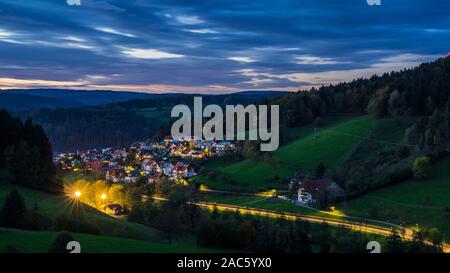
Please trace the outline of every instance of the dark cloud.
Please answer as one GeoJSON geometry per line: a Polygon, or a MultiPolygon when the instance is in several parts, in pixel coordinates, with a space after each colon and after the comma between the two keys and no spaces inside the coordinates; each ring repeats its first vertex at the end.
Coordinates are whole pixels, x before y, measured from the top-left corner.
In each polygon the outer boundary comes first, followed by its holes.
{"type": "Polygon", "coordinates": [[[137,91],[190,91],[213,92],[253,89],[279,89],[292,90],[319,84],[324,84],[411,66],[446,54],[450,40],[450,15],[450,1],[397,0],[383,1],[380,7],[368,6],[365,0],[246,0],[213,1],[151,0],[81,0],[82,6],[68,6],[65,0],[3,0],[0,7],[0,88],[47,86],[57,87],[129,89],[137,91]]]}

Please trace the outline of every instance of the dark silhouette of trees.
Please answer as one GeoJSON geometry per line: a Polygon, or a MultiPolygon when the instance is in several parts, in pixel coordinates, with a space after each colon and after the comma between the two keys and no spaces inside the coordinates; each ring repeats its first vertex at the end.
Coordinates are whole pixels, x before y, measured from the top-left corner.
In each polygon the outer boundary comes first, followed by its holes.
{"type": "Polygon", "coordinates": [[[326,170],[326,169],[325,165],[321,162],[316,166],[315,173],[315,178],[323,178],[325,174],[326,170]]]}
{"type": "Polygon", "coordinates": [[[420,157],[416,158],[413,164],[413,168],[414,176],[420,179],[423,179],[429,176],[431,168],[430,160],[428,157],[422,156],[424,157],[420,157]]]}
{"type": "Polygon", "coordinates": [[[23,199],[17,190],[13,190],[7,197],[2,208],[0,212],[0,225],[5,227],[14,228],[23,228],[25,221],[27,209],[23,199]]]}
{"type": "Polygon", "coordinates": [[[0,110],[0,169],[9,171],[13,176],[12,182],[21,185],[41,190],[52,191],[60,191],[62,188],[62,181],[56,177],[56,169],[53,163],[53,155],[51,145],[46,135],[40,126],[34,124],[29,118],[23,123],[18,119],[12,117],[6,110],[0,110]]]}
{"type": "Polygon", "coordinates": [[[67,244],[72,241],[74,241],[73,237],[70,232],[65,231],[61,231],[57,236],[50,246],[48,252],[51,253],[69,253],[69,250],[67,250],[67,244]]]}
{"type": "Polygon", "coordinates": [[[278,97],[270,101],[270,103],[280,105],[281,117],[280,126],[285,127],[291,127],[304,125],[312,123],[316,117],[327,115],[354,114],[368,113],[377,118],[431,115],[436,108],[445,108],[450,96],[450,56],[429,63],[425,63],[415,68],[396,72],[386,73],[380,76],[373,76],[367,79],[356,79],[350,82],[336,84],[299,92],[278,97]]]}
{"type": "Polygon", "coordinates": [[[386,241],[386,252],[391,253],[401,253],[405,252],[405,246],[404,241],[403,243],[400,236],[397,231],[393,231],[386,241]]]}

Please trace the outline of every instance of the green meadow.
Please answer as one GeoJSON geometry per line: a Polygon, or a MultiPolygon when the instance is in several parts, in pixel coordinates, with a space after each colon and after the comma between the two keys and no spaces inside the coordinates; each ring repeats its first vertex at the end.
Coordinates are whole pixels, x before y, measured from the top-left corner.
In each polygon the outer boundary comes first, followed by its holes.
{"type": "Polygon", "coordinates": [[[284,212],[295,213],[312,216],[319,216],[331,219],[335,218],[339,218],[339,216],[326,213],[320,211],[297,205],[291,203],[287,201],[272,197],[256,196],[233,195],[229,194],[215,194],[207,193],[200,196],[206,201],[210,202],[214,202],[220,204],[225,204],[241,206],[251,208],[271,210],[280,212],[284,212]]]}
{"type": "MultiPolygon", "coordinates": [[[[100,236],[87,234],[71,233],[76,241],[80,242],[82,252],[85,253],[201,253],[220,252],[220,250],[216,250],[198,247],[192,244],[164,244],[162,243],[120,238],[107,236],[100,236]]],[[[19,252],[30,253],[43,253],[48,252],[49,247],[58,234],[57,232],[43,231],[29,231],[13,229],[0,228],[0,253],[5,251],[6,246],[14,246],[19,252]]]]}
{"type": "Polygon", "coordinates": [[[368,193],[360,197],[339,204],[338,208],[344,211],[348,214],[382,220],[413,227],[417,225],[428,228],[432,227],[436,227],[447,235],[447,242],[450,235],[450,157],[446,157],[432,166],[431,174],[429,178],[423,180],[413,179],[368,193]]]}
{"type": "Polygon", "coordinates": [[[55,219],[58,215],[72,215],[76,209],[77,217],[83,221],[94,223],[104,235],[152,241],[158,240],[162,234],[157,230],[135,223],[129,222],[124,219],[117,218],[104,213],[86,205],[75,202],[69,198],[61,194],[52,194],[21,187],[16,185],[0,184],[0,204],[3,205],[5,198],[13,189],[17,189],[25,201],[26,205],[30,208],[37,206],[39,211],[51,219],[55,219]]]}
{"type": "MultiPolygon", "coordinates": [[[[37,207],[39,212],[54,220],[60,215],[68,215],[72,217],[77,217],[81,220],[93,224],[99,228],[101,235],[81,234],[74,233],[74,237],[81,242],[85,251],[90,252],[199,252],[225,251],[218,249],[214,250],[199,247],[194,240],[186,237],[181,237],[175,238],[173,244],[168,244],[164,233],[156,229],[151,228],[147,226],[128,221],[123,217],[118,218],[104,213],[86,205],[82,204],[75,205],[75,203],[66,196],[43,192],[4,183],[0,183],[0,207],[3,206],[6,197],[12,190],[16,189],[22,196],[28,208],[37,207]],[[72,213],[76,209],[77,211],[76,216],[72,213]]],[[[52,231],[28,231],[12,229],[6,229],[0,228],[0,251],[1,253],[6,245],[16,245],[21,252],[46,252],[50,244],[54,239],[57,233],[52,231]]]]}
{"type": "Polygon", "coordinates": [[[248,159],[232,164],[221,165],[216,163],[206,167],[212,170],[219,170],[221,175],[228,176],[234,179],[237,182],[233,184],[223,182],[220,178],[216,179],[210,179],[206,176],[199,176],[195,180],[213,189],[246,191],[251,192],[263,190],[270,188],[281,188],[284,186],[283,179],[293,175],[297,170],[308,174],[312,172],[315,167],[318,163],[323,162],[328,170],[333,170],[353,147],[368,136],[371,125],[374,121],[373,118],[366,116],[359,117],[350,117],[332,118],[325,121],[325,125],[317,129],[316,134],[314,128],[310,126],[302,128],[290,129],[289,134],[297,136],[297,140],[281,147],[272,154],[272,162],[268,163],[261,162],[256,159],[248,159]]]}

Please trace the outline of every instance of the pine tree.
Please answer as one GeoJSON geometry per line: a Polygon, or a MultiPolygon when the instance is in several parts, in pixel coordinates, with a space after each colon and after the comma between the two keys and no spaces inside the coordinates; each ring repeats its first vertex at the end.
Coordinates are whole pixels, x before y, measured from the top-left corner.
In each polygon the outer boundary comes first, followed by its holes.
{"type": "Polygon", "coordinates": [[[13,190],[7,197],[3,206],[0,212],[0,225],[5,227],[14,228],[19,228],[23,227],[26,215],[27,210],[24,201],[20,195],[17,190],[13,190]]]}
{"type": "Polygon", "coordinates": [[[69,253],[69,250],[67,250],[67,245],[70,241],[74,241],[74,239],[72,235],[67,231],[61,231],[57,236],[49,248],[48,252],[51,253],[69,253]]]}
{"type": "Polygon", "coordinates": [[[400,253],[404,252],[404,247],[405,247],[398,233],[394,230],[393,230],[387,241],[386,248],[388,253],[400,253]]]}
{"type": "Polygon", "coordinates": [[[11,117],[9,113],[4,110],[0,110],[0,169],[5,169],[11,172],[15,176],[14,183],[20,184],[25,186],[48,191],[58,191],[62,189],[62,180],[57,178],[56,173],[56,169],[53,163],[53,155],[51,145],[43,129],[38,125],[33,124],[32,120],[28,119],[23,123],[18,119],[11,117]]]}

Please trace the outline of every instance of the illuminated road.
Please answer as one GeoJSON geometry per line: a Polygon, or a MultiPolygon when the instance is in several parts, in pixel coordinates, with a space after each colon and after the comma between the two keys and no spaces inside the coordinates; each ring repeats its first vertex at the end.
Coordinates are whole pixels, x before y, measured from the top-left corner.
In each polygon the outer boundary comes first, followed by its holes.
{"type": "MultiPolygon", "coordinates": [[[[397,226],[385,227],[345,219],[331,219],[319,216],[308,216],[294,213],[273,211],[271,210],[259,209],[233,205],[199,201],[190,203],[201,207],[206,208],[211,210],[215,208],[220,211],[239,211],[240,213],[275,218],[283,217],[289,220],[301,220],[313,223],[326,223],[331,226],[339,227],[343,227],[357,231],[386,236],[391,236],[392,230],[396,229],[403,240],[411,240],[413,233],[412,229],[402,228],[397,226]]],[[[443,248],[444,252],[450,253],[450,245],[444,243],[443,248]]],[[[161,201],[167,201],[168,198],[152,196],[153,199],[161,201]]],[[[432,242],[426,241],[428,245],[432,242]]]]}

